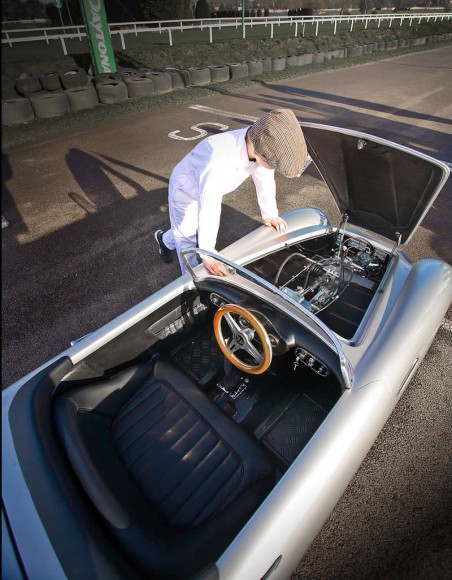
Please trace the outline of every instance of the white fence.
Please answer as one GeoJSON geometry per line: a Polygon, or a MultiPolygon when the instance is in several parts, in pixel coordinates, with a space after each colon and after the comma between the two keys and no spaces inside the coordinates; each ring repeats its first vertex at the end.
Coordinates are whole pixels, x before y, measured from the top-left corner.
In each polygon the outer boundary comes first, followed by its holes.
{"type": "MultiPolygon", "coordinates": [[[[375,23],[379,29],[384,23],[390,27],[448,20],[452,20],[452,13],[417,13],[411,12],[406,13],[342,15],[298,16],[279,16],[257,17],[239,18],[225,18],[134,22],[114,23],[109,24],[111,36],[119,36],[122,49],[126,50],[126,38],[130,35],[137,36],[144,33],[167,34],[169,46],[173,46],[173,33],[178,32],[201,30],[208,30],[210,43],[214,42],[214,32],[233,27],[241,30],[241,37],[245,38],[248,31],[256,27],[265,27],[268,31],[268,38],[274,38],[275,28],[283,25],[293,27],[293,36],[304,36],[306,25],[313,26],[317,37],[320,25],[328,23],[333,26],[333,34],[337,33],[338,26],[345,25],[351,32],[357,23],[362,24],[366,30],[370,23],[375,23]]],[[[11,47],[18,43],[42,41],[48,44],[52,40],[60,40],[64,55],[68,54],[65,40],[72,39],[77,39],[81,41],[87,37],[84,25],[72,26],[25,29],[2,30],[2,44],[11,47]]]]}

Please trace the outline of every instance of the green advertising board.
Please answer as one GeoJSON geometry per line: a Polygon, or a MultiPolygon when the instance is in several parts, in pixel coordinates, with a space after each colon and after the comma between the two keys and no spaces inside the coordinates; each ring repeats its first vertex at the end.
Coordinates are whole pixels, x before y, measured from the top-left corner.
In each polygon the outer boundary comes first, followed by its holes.
{"type": "Polygon", "coordinates": [[[81,6],[83,13],[94,67],[96,74],[105,73],[115,73],[117,69],[115,61],[112,43],[105,10],[104,0],[81,0],[81,6]]]}

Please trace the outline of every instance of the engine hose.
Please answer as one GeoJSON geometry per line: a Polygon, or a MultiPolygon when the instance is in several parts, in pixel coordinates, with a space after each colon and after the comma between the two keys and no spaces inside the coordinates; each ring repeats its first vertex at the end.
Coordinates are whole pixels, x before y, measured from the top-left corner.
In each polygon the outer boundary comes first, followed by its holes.
{"type": "Polygon", "coordinates": [[[282,263],[279,268],[274,281],[274,285],[276,285],[278,281],[283,269],[285,266],[293,257],[298,256],[304,258],[304,255],[298,252],[297,252],[290,254],[282,263]]]}

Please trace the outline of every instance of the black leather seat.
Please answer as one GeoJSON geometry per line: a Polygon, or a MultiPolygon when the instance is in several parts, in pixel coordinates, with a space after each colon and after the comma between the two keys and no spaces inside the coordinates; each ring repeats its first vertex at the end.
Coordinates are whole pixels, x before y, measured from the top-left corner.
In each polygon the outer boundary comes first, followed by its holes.
{"type": "Polygon", "coordinates": [[[54,401],[54,412],[57,429],[70,461],[84,489],[109,526],[120,545],[141,570],[157,578],[187,578],[216,560],[272,488],[275,475],[271,464],[257,442],[213,404],[190,379],[166,362],[160,361],[153,366],[135,365],[105,381],[75,389],[61,395],[54,401]]]}

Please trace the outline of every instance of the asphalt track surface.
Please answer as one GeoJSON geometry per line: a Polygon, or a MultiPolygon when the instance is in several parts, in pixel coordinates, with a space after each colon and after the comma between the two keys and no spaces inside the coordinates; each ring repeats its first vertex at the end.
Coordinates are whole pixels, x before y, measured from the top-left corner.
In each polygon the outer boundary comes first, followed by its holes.
{"type": "MultiPolygon", "coordinates": [[[[69,341],[82,336],[104,324],[179,275],[178,265],[161,263],[152,235],[157,227],[167,227],[167,184],[172,168],[203,134],[242,127],[273,107],[291,107],[299,119],[362,130],[420,150],[442,160],[452,162],[452,47],[448,46],[337,71],[324,72],[283,83],[251,87],[233,95],[225,94],[113,121],[18,148],[2,155],[2,212],[11,224],[2,231],[2,382],[3,388],[68,347],[69,341]]],[[[420,369],[328,521],[294,572],[293,579],[452,579],[451,528],[451,317],[449,313],[420,369]]],[[[405,251],[412,260],[436,256],[451,264],[452,184],[450,179],[405,251]]],[[[320,206],[335,224],[339,217],[326,188],[313,166],[297,181],[277,177],[280,213],[302,206],[320,206]]],[[[247,182],[224,200],[218,250],[261,224],[252,184],[247,182]]]]}

